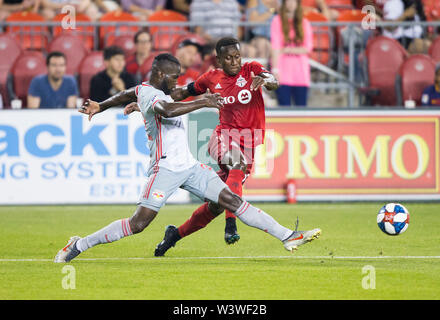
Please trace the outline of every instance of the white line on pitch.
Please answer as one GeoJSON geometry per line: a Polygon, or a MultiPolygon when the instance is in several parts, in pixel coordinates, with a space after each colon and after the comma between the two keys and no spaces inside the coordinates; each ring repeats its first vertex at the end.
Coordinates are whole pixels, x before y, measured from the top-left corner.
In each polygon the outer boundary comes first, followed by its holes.
{"type": "MultiPolygon", "coordinates": [[[[440,259],[440,256],[298,256],[292,255],[290,256],[240,256],[236,257],[232,256],[214,257],[165,257],[161,258],[155,257],[117,257],[95,258],[79,258],[74,260],[81,261],[104,261],[143,260],[157,261],[178,260],[190,260],[231,259],[336,259],[357,260],[380,259],[440,259]]],[[[53,261],[53,259],[21,259],[7,258],[5,259],[0,259],[0,262],[44,262],[53,261]]]]}

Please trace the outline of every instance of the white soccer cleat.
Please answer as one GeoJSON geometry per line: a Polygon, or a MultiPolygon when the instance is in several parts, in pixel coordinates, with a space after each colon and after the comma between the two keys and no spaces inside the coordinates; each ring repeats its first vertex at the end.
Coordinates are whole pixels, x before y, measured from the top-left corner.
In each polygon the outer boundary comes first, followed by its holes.
{"type": "Polygon", "coordinates": [[[79,236],[74,236],[69,239],[69,240],[66,246],[58,252],[54,259],[55,264],[56,263],[65,263],[69,262],[81,253],[76,247],[75,245],[77,241],[81,239],[79,236]]]}
{"type": "Polygon", "coordinates": [[[313,240],[318,238],[321,234],[321,229],[317,228],[309,231],[295,231],[285,240],[283,242],[285,249],[291,252],[294,252],[300,246],[313,240]]]}

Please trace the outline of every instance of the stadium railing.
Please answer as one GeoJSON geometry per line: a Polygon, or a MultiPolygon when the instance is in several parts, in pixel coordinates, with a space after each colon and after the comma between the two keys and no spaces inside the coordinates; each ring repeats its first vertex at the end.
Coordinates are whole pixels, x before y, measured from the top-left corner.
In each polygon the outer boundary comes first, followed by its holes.
{"type": "MultiPolygon", "coordinates": [[[[368,29],[358,22],[312,22],[312,27],[325,27],[332,31],[332,44],[329,49],[331,57],[325,65],[316,60],[310,60],[312,69],[326,75],[326,81],[312,81],[311,88],[334,91],[345,94],[347,103],[345,107],[351,108],[356,107],[370,107],[368,96],[377,94],[374,89],[368,87],[367,62],[365,58],[358,60],[365,52],[368,37],[368,33],[380,33],[379,30],[386,27],[410,27],[419,26],[423,31],[424,39],[433,40],[440,34],[440,21],[420,22],[378,22],[368,29]]],[[[122,35],[128,27],[148,28],[155,27],[178,27],[174,29],[168,29],[170,33],[176,32],[179,36],[183,29],[191,31],[198,26],[204,27],[203,24],[192,22],[89,22],[76,21],[76,27],[83,27],[77,32],[86,36],[94,35],[94,50],[101,50],[106,43],[107,38],[113,35],[122,35]],[[101,44],[99,31],[101,27],[114,27],[114,34],[106,33],[101,44]]],[[[54,29],[61,26],[60,22],[51,22],[0,22],[0,32],[6,32],[8,27],[14,27],[14,35],[19,38],[26,35],[46,37],[48,42],[54,37],[54,29]],[[50,31],[41,33],[41,29],[50,31]]],[[[235,33],[230,36],[236,36],[241,32],[244,36],[242,41],[249,41],[250,30],[255,27],[270,26],[266,24],[240,21],[233,24],[235,33]]],[[[388,106],[394,108],[397,106],[388,106]]]]}

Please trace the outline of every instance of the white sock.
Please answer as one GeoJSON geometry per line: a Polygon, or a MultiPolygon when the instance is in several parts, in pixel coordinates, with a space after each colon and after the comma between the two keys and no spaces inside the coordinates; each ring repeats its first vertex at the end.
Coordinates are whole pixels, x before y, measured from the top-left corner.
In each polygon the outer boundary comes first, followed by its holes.
{"type": "Polygon", "coordinates": [[[243,202],[234,214],[244,223],[249,226],[262,230],[270,234],[275,237],[281,241],[285,240],[291,235],[293,231],[280,225],[275,219],[263,211],[251,205],[247,202],[243,200],[243,202]]]}
{"type": "Polygon", "coordinates": [[[129,218],[128,218],[115,221],[103,228],[92,234],[78,240],[76,244],[77,249],[82,252],[96,245],[106,243],[110,243],[119,240],[124,237],[132,235],[129,223],[129,218]]]}

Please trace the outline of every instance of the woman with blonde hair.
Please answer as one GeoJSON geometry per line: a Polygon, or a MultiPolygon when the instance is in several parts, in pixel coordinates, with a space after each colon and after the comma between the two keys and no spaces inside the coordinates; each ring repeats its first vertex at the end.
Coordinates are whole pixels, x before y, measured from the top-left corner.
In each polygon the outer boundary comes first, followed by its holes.
{"type": "Polygon", "coordinates": [[[271,70],[280,82],[280,86],[277,92],[278,103],[282,106],[290,106],[292,97],[296,106],[307,106],[307,101],[308,89],[310,86],[310,74],[309,55],[313,49],[313,34],[311,25],[309,21],[303,17],[303,13],[301,0],[282,0],[278,15],[275,16],[271,24],[271,39],[272,51],[271,70]]]}

